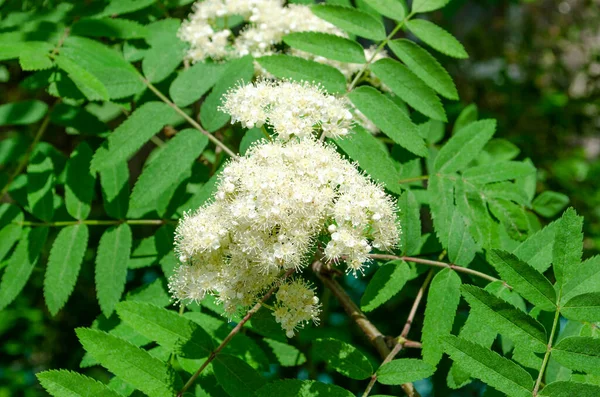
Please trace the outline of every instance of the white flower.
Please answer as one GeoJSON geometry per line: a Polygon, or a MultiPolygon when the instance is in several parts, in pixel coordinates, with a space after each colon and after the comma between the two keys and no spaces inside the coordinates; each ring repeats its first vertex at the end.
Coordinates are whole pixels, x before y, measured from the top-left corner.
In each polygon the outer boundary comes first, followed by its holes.
{"type": "Polygon", "coordinates": [[[316,129],[322,130],[326,136],[334,138],[347,135],[351,132],[352,118],[348,102],[344,99],[327,94],[320,86],[306,82],[298,83],[290,81],[283,81],[273,82],[265,80],[253,84],[241,85],[231,90],[224,95],[223,105],[220,110],[230,114],[233,122],[241,122],[245,128],[260,127],[264,124],[270,124],[281,140],[288,140],[293,136],[301,138],[311,136],[316,129]]]}
{"type": "Polygon", "coordinates": [[[316,297],[314,291],[308,283],[301,279],[296,279],[280,286],[276,294],[276,302],[273,314],[276,320],[286,332],[286,336],[289,338],[293,337],[296,329],[303,328],[306,323],[312,321],[316,324],[319,324],[320,305],[318,297],[316,297]]]}

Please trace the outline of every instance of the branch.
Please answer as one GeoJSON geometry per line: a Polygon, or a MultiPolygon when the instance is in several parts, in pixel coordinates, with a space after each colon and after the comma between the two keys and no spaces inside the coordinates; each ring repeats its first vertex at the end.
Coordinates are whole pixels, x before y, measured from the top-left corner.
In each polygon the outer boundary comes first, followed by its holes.
{"type": "MultiPolygon", "coordinates": [[[[261,298],[259,302],[254,305],[246,314],[243,318],[230,332],[217,348],[211,352],[209,356],[200,367],[192,376],[177,395],[177,397],[182,397],[185,392],[190,388],[198,377],[207,366],[215,359],[217,355],[231,340],[242,328],[245,324],[260,308],[264,302],[266,302],[277,289],[279,287],[279,283],[277,283],[261,298]]],[[[279,281],[283,281],[293,273],[294,273],[295,269],[290,269],[281,277],[279,281]]]]}

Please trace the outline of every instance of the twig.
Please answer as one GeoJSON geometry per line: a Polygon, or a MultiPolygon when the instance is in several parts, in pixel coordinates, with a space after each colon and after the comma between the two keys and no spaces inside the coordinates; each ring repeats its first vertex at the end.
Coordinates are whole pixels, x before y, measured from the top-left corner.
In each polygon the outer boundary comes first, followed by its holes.
{"type": "Polygon", "coordinates": [[[552,349],[553,342],[554,336],[556,331],[560,316],[560,307],[559,305],[561,297],[562,291],[562,287],[557,298],[557,307],[547,347],[539,373],[532,393],[533,397],[537,396],[546,368],[552,349]]]}
{"type": "MultiPolygon", "coordinates": [[[[279,283],[270,289],[246,314],[243,318],[231,331],[216,349],[211,352],[209,356],[200,367],[186,383],[176,397],[182,397],[185,392],[190,388],[198,377],[207,366],[215,359],[217,355],[231,340],[242,328],[249,319],[259,310],[263,303],[267,301],[279,286],[279,283]]],[[[294,273],[295,269],[290,269],[281,277],[280,281],[283,281],[293,273],[294,273]]]]}

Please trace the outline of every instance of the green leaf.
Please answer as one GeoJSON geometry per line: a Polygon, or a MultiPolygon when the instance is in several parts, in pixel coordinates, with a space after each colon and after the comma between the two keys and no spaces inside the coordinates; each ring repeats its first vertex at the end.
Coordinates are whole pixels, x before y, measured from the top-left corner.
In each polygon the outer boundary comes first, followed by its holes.
{"type": "Polygon", "coordinates": [[[496,120],[487,119],[474,122],[461,129],[460,133],[452,136],[444,146],[440,150],[435,160],[434,165],[435,171],[447,174],[461,170],[477,157],[478,153],[482,150],[486,143],[490,140],[494,133],[496,128],[496,120]]]}
{"type": "Polygon", "coordinates": [[[530,374],[515,363],[482,346],[454,336],[445,336],[443,340],[445,350],[453,361],[461,363],[464,368],[469,370],[471,376],[480,379],[485,383],[504,393],[509,396],[520,397],[530,397],[534,384],[530,374]]]}
{"type": "Polygon", "coordinates": [[[208,357],[213,348],[212,339],[206,332],[195,323],[173,311],[155,305],[151,303],[131,301],[119,302],[116,308],[117,313],[123,322],[140,334],[156,342],[170,351],[173,351],[180,344],[185,347],[180,350],[185,358],[197,358],[208,357]]]}
{"type": "Polygon", "coordinates": [[[557,397],[595,397],[600,395],[600,387],[592,384],[562,381],[547,384],[540,393],[540,396],[557,397]]]}
{"type": "Polygon", "coordinates": [[[106,87],[99,79],[74,60],[66,56],[59,55],[55,57],[55,61],[58,67],[65,71],[79,90],[91,101],[101,100],[106,101],[109,99],[109,93],[106,87]]]}
{"type": "Polygon", "coordinates": [[[134,12],[145,8],[151,5],[157,1],[155,0],[111,0],[102,11],[93,16],[97,18],[104,17],[111,17],[115,16],[134,12]]]}
{"type": "Polygon", "coordinates": [[[478,117],[478,109],[476,104],[473,103],[463,108],[461,112],[455,121],[452,132],[452,135],[456,135],[460,130],[473,122],[477,121],[478,117]]]}
{"type": "Polygon", "coordinates": [[[434,229],[443,247],[447,247],[449,242],[449,236],[452,218],[455,209],[454,204],[454,182],[450,179],[435,175],[431,175],[427,189],[431,199],[429,203],[430,208],[434,224],[434,229]]]}
{"type": "Polygon", "coordinates": [[[551,218],[555,216],[567,206],[569,202],[569,197],[561,193],[556,192],[552,191],[544,191],[534,199],[532,204],[534,211],[535,211],[542,216],[547,218],[551,218]]]}
{"type": "Polygon", "coordinates": [[[491,212],[500,222],[506,230],[510,238],[517,241],[522,241],[527,238],[529,231],[529,221],[527,215],[522,206],[520,206],[511,201],[499,198],[492,199],[488,197],[488,205],[491,212]]]}
{"type": "Polygon", "coordinates": [[[432,89],[430,88],[419,78],[405,66],[399,62],[389,58],[383,58],[371,65],[371,71],[402,100],[412,107],[430,118],[446,122],[447,120],[445,112],[440,100],[432,89]]]}
{"type": "Polygon", "coordinates": [[[448,235],[448,256],[451,262],[463,266],[468,266],[475,256],[477,249],[476,244],[465,222],[463,214],[459,211],[455,211],[453,214],[448,235]]]}
{"type": "Polygon", "coordinates": [[[127,272],[127,265],[131,249],[132,241],[132,233],[128,224],[121,224],[120,225],[111,227],[105,231],[100,239],[96,259],[96,264],[95,277],[98,301],[104,316],[109,317],[120,299],[125,287],[127,272]]]}
{"type": "Polygon", "coordinates": [[[106,37],[120,39],[132,39],[143,38],[148,34],[146,27],[132,20],[112,18],[93,19],[89,18],[84,18],[75,22],[71,27],[71,34],[77,36],[102,37],[106,37]]]}
{"type": "Polygon", "coordinates": [[[44,279],[44,294],[47,306],[52,316],[55,316],[60,309],[64,306],[73,290],[76,282],[87,246],[89,234],[87,225],[83,224],[78,224],[61,229],[52,246],[44,279]]]}
{"type": "Polygon", "coordinates": [[[348,96],[354,105],[386,135],[396,143],[413,153],[419,156],[426,156],[427,152],[424,140],[420,136],[416,127],[405,113],[392,101],[386,97],[373,87],[363,86],[352,91],[348,96]]]}
{"type": "MultiPolygon", "coordinates": [[[[493,245],[492,224],[490,224],[490,218],[488,210],[480,192],[474,191],[467,186],[462,178],[456,179],[455,190],[455,195],[456,207],[463,216],[463,220],[467,227],[469,232],[476,244],[475,251],[481,247],[487,248],[493,245]]],[[[454,243],[461,243],[454,238],[454,243]]]]}
{"type": "Polygon", "coordinates": [[[594,293],[588,293],[576,296],[568,300],[561,308],[561,314],[568,319],[587,322],[600,322],[600,292],[596,292],[594,293]]]}
{"type": "Polygon", "coordinates": [[[395,20],[399,22],[403,20],[407,14],[407,8],[406,4],[404,0],[364,0],[364,2],[382,15],[395,20]]]}
{"type": "Polygon", "coordinates": [[[175,137],[168,142],[143,170],[135,185],[130,199],[132,207],[143,207],[144,205],[151,204],[179,178],[183,174],[191,170],[192,165],[204,150],[208,144],[208,138],[195,129],[186,129],[177,133],[175,137]]]}
{"type": "Polygon", "coordinates": [[[266,338],[262,341],[267,344],[272,353],[274,354],[278,361],[281,366],[286,367],[292,367],[296,366],[301,365],[306,362],[306,356],[296,348],[286,343],[281,342],[273,339],[266,338]]]}
{"type": "Polygon", "coordinates": [[[421,13],[433,11],[442,8],[448,4],[450,0],[415,0],[412,4],[411,13],[421,13]]]}
{"type": "Polygon", "coordinates": [[[331,384],[326,384],[315,381],[292,379],[286,379],[269,383],[257,390],[254,395],[257,397],[272,397],[274,396],[281,397],[354,397],[354,394],[338,386],[331,384]]]}
{"type": "Polygon", "coordinates": [[[488,325],[502,334],[508,337],[517,344],[522,344],[528,347],[535,352],[545,352],[547,340],[545,330],[541,324],[524,312],[501,299],[494,296],[486,291],[471,285],[463,285],[461,289],[464,297],[471,307],[479,312],[488,325]]]}
{"type": "Polygon", "coordinates": [[[138,108],[121,124],[120,124],[108,138],[108,150],[98,150],[95,154],[92,160],[91,167],[92,171],[101,171],[105,169],[111,168],[127,160],[136,152],[153,136],[157,134],[165,125],[173,123],[177,121],[179,116],[171,107],[164,103],[160,102],[147,102],[138,108]]]}
{"type": "Polygon", "coordinates": [[[342,73],[336,68],[313,61],[294,56],[280,54],[276,55],[264,56],[256,59],[258,63],[270,73],[276,77],[286,79],[287,78],[298,81],[312,81],[319,82],[325,89],[331,93],[344,93],[346,90],[346,79],[342,73]]]}
{"type": "Polygon", "coordinates": [[[377,371],[377,382],[388,385],[399,385],[412,382],[430,377],[435,371],[435,367],[423,360],[403,358],[405,359],[396,359],[380,367],[377,371]]]}
{"type": "Polygon", "coordinates": [[[353,40],[331,34],[316,32],[296,32],[285,35],[282,40],[289,46],[303,51],[330,59],[342,62],[351,63],[362,64],[366,62],[363,48],[360,44],[353,40]]]}
{"type": "Polygon", "coordinates": [[[48,227],[37,227],[33,229],[24,229],[17,245],[4,271],[0,285],[0,310],[2,310],[12,302],[24,287],[28,280],[37,262],[38,258],[46,240],[48,233],[48,227]]]}
{"type": "Polygon", "coordinates": [[[93,154],[91,149],[86,142],[81,142],[72,153],[66,167],[65,200],[66,209],[69,214],[76,219],[81,220],[86,219],[89,214],[91,207],[91,203],[94,196],[95,179],[95,175],[90,172],[90,166],[93,154]]]}
{"type": "Polygon", "coordinates": [[[409,279],[410,275],[410,269],[404,261],[392,261],[381,266],[376,272],[369,283],[361,299],[361,309],[366,312],[372,311],[389,300],[401,290],[409,279]]]}
{"type": "Polygon", "coordinates": [[[389,41],[388,45],[394,53],[411,71],[430,87],[441,95],[449,99],[454,100],[458,100],[458,94],[452,78],[436,59],[424,49],[412,41],[404,39],[389,41]]]}
{"type": "Polygon", "coordinates": [[[124,218],[127,214],[129,202],[129,171],[127,162],[123,162],[109,168],[104,168],[100,173],[100,181],[105,211],[108,215],[118,219],[124,218]]]}
{"type": "Polygon", "coordinates": [[[564,366],[572,370],[582,372],[599,375],[600,373],[600,339],[589,337],[583,337],[575,336],[562,339],[559,343],[552,347],[552,357],[564,366]]]}
{"type": "Polygon", "coordinates": [[[29,50],[21,51],[19,58],[19,62],[22,69],[26,71],[35,71],[44,70],[52,68],[54,64],[49,57],[46,51],[41,51],[37,50],[29,50]]]}
{"type": "Polygon", "coordinates": [[[412,255],[417,253],[421,243],[421,230],[420,205],[412,191],[404,191],[398,199],[399,217],[399,222],[402,227],[402,237],[400,240],[400,248],[404,255],[412,255]]]}
{"type": "Polygon", "coordinates": [[[515,291],[542,310],[551,311],[556,311],[556,293],[552,285],[548,279],[534,268],[519,259],[514,255],[508,252],[500,250],[493,250],[489,256],[490,262],[496,269],[504,281],[513,287],[515,291]]]}
{"type": "Polygon", "coordinates": [[[42,151],[38,150],[32,157],[27,168],[27,199],[30,212],[41,220],[48,222],[51,220],[54,214],[54,167],[51,158],[45,155],[42,151]]]}
{"type": "Polygon", "coordinates": [[[468,55],[461,43],[449,33],[440,27],[429,21],[421,19],[414,19],[407,22],[406,25],[412,33],[424,42],[436,50],[451,57],[462,59],[468,58],[468,55]]]}
{"type": "Polygon", "coordinates": [[[24,215],[18,206],[6,203],[0,204],[0,263],[19,238],[22,230],[22,223],[24,219],[24,215]]]}
{"type": "Polygon", "coordinates": [[[463,177],[469,182],[477,184],[484,184],[520,178],[536,172],[536,169],[528,163],[513,161],[502,161],[478,166],[470,168],[463,172],[463,177]]]}
{"type": "Polygon", "coordinates": [[[556,230],[553,251],[553,267],[558,286],[566,283],[580,263],[583,249],[583,236],[582,232],[583,222],[583,218],[577,214],[573,208],[569,208],[564,213],[560,219],[559,224],[556,230]]]}
{"type": "Polygon", "coordinates": [[[586,293],[600,292],[600,254],[584,261],[577,269],[572,278],[563,286],[562,291],[561,300],[565,301],[574,296],[586,293]]]}
{"type": "Polygon", "coordinates": [[[341,374],[350,378],[360,380],[370,377],[373,373],[373,369],[368,359],[358,350],[349,344],[333,338],[318,339],[314,342],[312,347],[313,357],[317,360],[323,360],[331,367],[341,374]]]}
{"type": "Polygon", "coordinates": [[[427,303],[424,316],[424,322],[422,332],[422,355],[424,361],[434,367],[437,366],[443,355],[443,347],[441,343],[442,336],[450,335],[460,299],[460,291],[461,281],[456,272],[450,269],[443,269],[435,275],[430,286],[427,298],[427,303]]]}
{"type": "Polygon", "coordinates": [[[319,17],[348,32],[365,38],[377,41],[385,39],[386,35],[385,29],[382,23],[370,15],[366,13],[350,7],[334,5],[315,5],[311,7],[312,12],[319,17]]]}
{"type": "Polygon", "coordinates": [[[239,151],[240,155],[244,156],[251,146],[259,142],[265,138],[265,136],[260,128],[249,128],[246,132],[242,138],[239,147],[239,151]]]}
{"type": "Polygon", "coordinates": [[[182,386],[181,380],[175,371],[159,360],[153,357],[147,352],[120,338],[111,335],[104,332],[87,328],[77,328],[76,333],[84,348],[103,366],[120,378],[151,397],[173,396],[182,386]]]}
{"type": "Polygon", "coordinates": [[[229,115],[217,109],[222,105],[222,97],[228,90],[237,85],[251,82],[254,75],[254,65],[252,57],[246,56],[229,62],[220,76],[209,95],[205,99],[200,110],[200,119],[204,128],[211,132],[215,131],[227,124],[230,119],[229,115]]]}
{"type": "Polygon", "coordinates": [[[382,147],[379,141],[362,127],[355,125],[353,127],[354,133],[346,137],[334,139],[336,145],[342,149],[350,158],[358,163],[361,169],[365,171],[376,181],[384,185],[390,191],[399,194],[403,192],[399,184],[400,176],[396,168],[396,164],[389,154],[382,147]]]}
{"type": "Polygon", "coordinates": [[[212,365],[216,377],[222,388],[232,397],[245,397],[251,395],[265,384],[265,380],[259,373],[243,360],[234,356],[223,354],[218,354],[212,365]]]}
{"type": "Polygon", "coordinates": [[[0,105],[0,126],[9,125],[23,125],[32,124],[42,119],[48,110],[48,106],[43,102],[36,100],[27,100],[25,101],[13,102],[0,105]]]}
{"type": "Polygon", "coordinates": [[[120,397],[120,395],[102,383],[94,379],[72,371],[64,370],[52,370],[37,373],[36,376],[42,386],[51,396],[60,397],[86,397],[90,396],[101,397],[120,397]]]}
{"type": "Polygon", "coordinates": [[[142,69],[145,77],[152,83],[157,83],[168,77],[180,64],[184,57],[187,44],[178,38],[177,33],[180,27],[180,20],[176,19],[163,19],[147,26],[150,32],[149,40],[151,47],[146,53],[142,62],[142,69]]]}
{"type": "Polygon", "coordinates": [[[215,64],[198,62],[188,69],[179,74],[170,86],[169,93],[175,104],[181,107],[187,106],[198,100],[212,88],[219,79],[228,65],[224,63],[215,64]]]}

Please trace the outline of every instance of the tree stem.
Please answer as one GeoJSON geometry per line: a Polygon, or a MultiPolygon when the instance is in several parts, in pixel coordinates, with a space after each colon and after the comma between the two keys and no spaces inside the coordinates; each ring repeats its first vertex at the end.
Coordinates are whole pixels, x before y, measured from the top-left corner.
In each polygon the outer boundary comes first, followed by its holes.
{"type": "Polygon", "coordinates": [[[551,353],[554,336],[556,332],[560,315],[560,305],[559,307],[561,297],[562,289],[561,289],[558,295],[557,300],[557,307],[548,343],[546,352],[544,356],[542,364],[532,394],[534,397],[538,395],[538,392],[546,369],[549,359],[551,353]]]}

